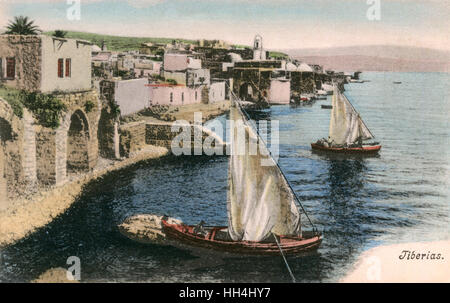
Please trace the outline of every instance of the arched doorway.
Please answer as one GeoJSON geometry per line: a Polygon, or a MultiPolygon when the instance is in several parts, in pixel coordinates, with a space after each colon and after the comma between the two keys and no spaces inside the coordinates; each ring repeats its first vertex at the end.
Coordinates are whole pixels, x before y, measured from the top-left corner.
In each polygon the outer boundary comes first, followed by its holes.
{"type": "Polygon", "coordinates": [[[70,126],[68,131],[67,146],[67,172],[72,173],[82,171],[89,171],[89,141],[90,137],[89,132],[89,127],[87,119],[85,115],[81,110],[77,110],[71,117],[70,122],[70,126]]]}
{"type": "Polygon", "coordinates": [[[254,90],[251,84],[247,83],[243,83],[240,87],[239,93],[239,97],[241,100],[248,101],[253,101],[254,99],[254,90]]]}

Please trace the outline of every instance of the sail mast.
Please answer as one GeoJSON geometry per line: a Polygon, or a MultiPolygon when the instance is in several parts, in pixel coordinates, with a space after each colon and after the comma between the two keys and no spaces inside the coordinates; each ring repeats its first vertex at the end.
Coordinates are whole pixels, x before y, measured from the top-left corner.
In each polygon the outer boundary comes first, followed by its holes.
{"type": "MultiPolygon", "coordinates": [[[[307,218],[312,227],[314,232],[317,233],[317,229],[312,221],[309,216],[293,189],[292,185],[286,177],[284,173],[278,163],[273,157],[271,152],[267,147],[268,155],[276,165],[278,170],[285,182],[288,186],[290,191],[296,202],[294,204],[297,208],[300,214],[300,208],[307,218]]],[[[242,107],[239,101],[240,101],[232,91],[231,92],[232,98],[232,102],[236,103],[238,109],[247,121],[251,121],[251,120],[248,114],[242,107]]],[[[251,126],[254,130],[258,138],[261,142],[267,146],[266,142],[264,140],[261,136],[257,128],[258,127],[251,126]]]]}

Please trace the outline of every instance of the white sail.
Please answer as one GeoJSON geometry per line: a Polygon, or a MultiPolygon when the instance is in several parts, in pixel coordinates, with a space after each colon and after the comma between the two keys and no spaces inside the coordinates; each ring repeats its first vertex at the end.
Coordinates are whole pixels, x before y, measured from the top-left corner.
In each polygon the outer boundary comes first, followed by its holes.
{"type": "Polygon", "coordinates": [[[373,135],[363,122],[358,112],[354,108],[348,99],[335,86],[332,101],[332,107],[329,132],[330,141],[334,144],[341,145],[347,144],[348,145],[353,144],[358,141],[359,137],[362,141],[372,139],[373,135]]]}
{"type": "Polygon", "coordinates": [[[269,237],[273,233],[277,235],[301,235],[300,214],[295,202],[295,196],[275,162],[270,155],[267,148],[247,120],[237,104],[231,108],[230,117],[232,124],[230,128],[231,136],[231,153],[229,165],[228,203],[229,233],[234,241],[261,241],[269,237]],[[257,149],[249,149],[250,143],[260,143],[257,149]]]}

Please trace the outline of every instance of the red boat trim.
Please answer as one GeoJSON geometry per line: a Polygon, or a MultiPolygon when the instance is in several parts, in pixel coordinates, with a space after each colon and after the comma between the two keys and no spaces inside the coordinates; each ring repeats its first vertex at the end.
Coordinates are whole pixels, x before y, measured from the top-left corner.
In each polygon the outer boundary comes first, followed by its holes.
{"type": "Polygon", "coordinates": [[[373,153],[377,152],[381,149],[381,145],[368,146],[349,148],[339,148],[327,147],[314,143],[311,144],[312,149],[327,151],[333,152],[346,153],[373,153]]]}
{"type": "MultiPolygon", "coordinates": [[[[219,227],[213,228],[209,234],[204,238],[198,235],[194,234],[192,226],[174,224],[170,224],[163,220],[163,228],[167,238],[189,246],[208,249],[217,250],[223,252],[239,254],[260,255],[279,255],[279,249],[276,243],[269,243],[246,241],[234,242],[230,241],[216,240],[214,238],[218,230],[226,229],[226,227],[219,227]]],[[[280,244],[285,254],[297,254],[304,251],[317,248],[320,244],[323,238],[319,235],[307,239],[284,236],[280,236],[280,244]]]]}

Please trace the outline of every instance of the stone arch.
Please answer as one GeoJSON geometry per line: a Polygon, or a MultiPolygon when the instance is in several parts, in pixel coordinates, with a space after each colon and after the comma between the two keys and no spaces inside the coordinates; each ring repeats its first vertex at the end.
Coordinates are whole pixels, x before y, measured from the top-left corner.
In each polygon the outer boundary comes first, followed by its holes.
{"type": "Polygon", "coordinates": [[[12,128],[10,123],[6,120],[0,116],[0,209],[5,207],[8,200],[8,189],[7,170],[6,147],[7,141],[11,141],[13,138],[12,128]]]}
{"type": "Polygon", "coordinates": [[[67,173],[82,171],[88,171],[90,168],[89,154],[90,134],[90,130],[88,120],[86,114],[82,110],[78,109],[71,115],[70,119],[70,123],[67,132],[66,161],[67,173]]]}
{"type": "Polygon", "coordinates": [[[99,122],[98,121],[97,137],[99,148],[99,155],[105,158],[113,159],[120,158],[118,143],[119,143],[118,124],[117,118],[115,113],[111,109],[107,107],[103,107],[101,111],[99,122]]]}
{"type": "Polygon", "coordinates": [[[253,87],[253,85],[247,82],[244,82],[240,84],[239,91],[239,98],[242,100],[249,101],[253,101],[257,100],[257,92],[256,88],[253,87]]]}

